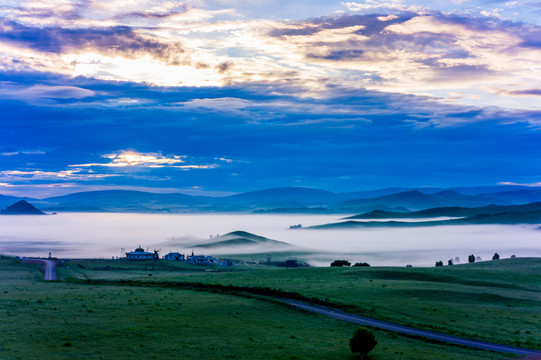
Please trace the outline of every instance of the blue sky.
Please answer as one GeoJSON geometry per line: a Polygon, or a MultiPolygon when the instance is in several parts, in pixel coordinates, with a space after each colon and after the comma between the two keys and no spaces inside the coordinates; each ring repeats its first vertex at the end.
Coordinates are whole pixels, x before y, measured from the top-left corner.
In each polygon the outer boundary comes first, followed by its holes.
{"type": "Polygon", "coordinates": [[[437,186],[488,185],[504,183],[535,184],[541,183],[541,1],[404,1],[400,0],[330,1],[126,1],[63,0],[53,1],[5,1],[0,9],[0,194],[42,197],[79,191],[118,188],[217,195],[281,186],[307,186],[339,192],[395,186],[437,186]]]}

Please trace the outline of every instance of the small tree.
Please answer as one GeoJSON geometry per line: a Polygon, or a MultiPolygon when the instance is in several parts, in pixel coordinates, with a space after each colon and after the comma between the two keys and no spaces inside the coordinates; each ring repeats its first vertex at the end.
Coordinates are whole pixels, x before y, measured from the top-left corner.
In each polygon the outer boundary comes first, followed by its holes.
{"type": "Polygon", "coordinates": [[[437,261],[435,264],[436,267],[440,267],[443,266],[443,262],[440,260],[441,261],[437,261]]]}
{"type": "Polygon", "coordinates": [[[468,262],[470,263],[474,263],[476,259],[474,255],[472,254],[473,255],[469,255],[468,258],[468,262]]]}
{"type": "Polygon", "coordinates": [[[453,261],[454,260],[450,259],[448,261],[448,266],[452,266],[453,265],[453,261]]]}
{"type": "Polygon", "coordinates": [[[350,348],[353,354],[359,355],[360,359],[364,359],[371,350],[376,346],[377,342],[373,333],[373,332],[366,328],[360,327],[355,330],[355,331],[352,337],[349,342],[350,348]]]}
{"type": "Polygon", "coordinates": [[[352,264],[349,261],[345,260],[336,260],[332,262],[330,266],[333,267],[341,267],[346,266],[348,267],[352,264]]]}
{"type": "Polygon", "coordinates": [[[370,267],[370,264],[365,262],[361,263],[356,263],[352,266],[357,267],[370,267]]]}
{"type": "Polygon", "coordinates": [[[492,260],[498,260],[500,259],[500,255],[497,253],[495,253],[492,258],[492,260]]]}

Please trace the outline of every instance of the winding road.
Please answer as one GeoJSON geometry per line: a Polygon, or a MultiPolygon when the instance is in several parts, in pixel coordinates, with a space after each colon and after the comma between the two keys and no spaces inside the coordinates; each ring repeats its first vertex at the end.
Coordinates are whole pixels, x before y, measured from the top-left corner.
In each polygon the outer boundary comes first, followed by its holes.
{"type": "Polygon", "coordinates": [[[23,259],[23,262],[27,263],[31,263],[42,264],[44,269],[44,280],[49,281],[57,281],[56,264],[57,263],[53,260],[41,259],[23,259]]]}
{"type": "MultiPolygon", "coordinates": [[[[354,323],[406,334],[410,335],[419,336],[444,342],[486,350],[509,353],[526,356],[531,360],[537,359],[541,359],[541,351],[519,348],[510,346],[491,343],[468,339],[425,330],[421,330],[361,316],[352,314],[328,307],[313,305],[298,301],[280,298],[275,298],[279,301],[304,310],[313,312],[328,316],[337,319],[354,323]]],[[[55,260],[39,259],[24,259],[24,263],[36,263],[44,265],[44,280],[49,281],[57,281],[56,264],[55,260]]]]}
{"type": "Polygon", "coordinates": [[[509,346],[490,343],[462,338],[435,332],[407,327],[348,313],[338,310],[321,306],[312,305],[297,301],[285,299],[278,299],[281,301],[290,305],[309,311],[325,315],[333,318],[358,324],[365,325],[406,334],[420,336],[445,342],[450,343],[487,350],[516,354],[518,355],[531,356],[527,359],[541,359],[541,351],[520,348],[509,346]]]}

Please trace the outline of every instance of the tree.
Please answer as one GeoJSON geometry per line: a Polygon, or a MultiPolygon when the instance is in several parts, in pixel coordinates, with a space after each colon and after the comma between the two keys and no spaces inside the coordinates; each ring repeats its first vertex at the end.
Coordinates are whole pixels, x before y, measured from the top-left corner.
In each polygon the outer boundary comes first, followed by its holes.
{"type": "Polygon", "coordinates": [[[468,258],[468,262],[470,263],[474,263],[476,258],[475,257],[473,254],[471,255],[469,255],[468,258]]]}
{"type": "Polygon", "coordinates": [[[336,260],[332,262],[330,266],[333,267],[341,267],[346,266],[348,267],[352,264],[349,261],[345,260],[336,260]]]}
{"type": "Polygon", "coordinates": [[[370,267],[370,264],[369,264],[365,262],[361,263],[356,263],[352,266],[357,267],[370,267]]]}
{"type": "Polygon", "coordinates": [[[453,261],[454,260],[450,259],[448,261],[448,266],[452,266],[453,265],[453,261]]]}
{"type": "Polygon", "coordinates": [[[500,255],[497,253],[495,253],[492,258],[492,260],[498,260],[500,259],[500,255]]]}
{"type": "Polygon", "coordinates": [[[437,261],[435,264],[436,268],[437,267],[443,266],[443,262],[440,260],[441,261],[437,261]]]}
{"type": "Polygon", "coordinates": [[[377,342],[373,333],[373,332],[368,329],[363,327],[358,327],[355,331],[352,337],[349,342],[350,348],[353,354],[359,355],[360,359],[364,359],[371,350],[376,346],[377,342]]]}

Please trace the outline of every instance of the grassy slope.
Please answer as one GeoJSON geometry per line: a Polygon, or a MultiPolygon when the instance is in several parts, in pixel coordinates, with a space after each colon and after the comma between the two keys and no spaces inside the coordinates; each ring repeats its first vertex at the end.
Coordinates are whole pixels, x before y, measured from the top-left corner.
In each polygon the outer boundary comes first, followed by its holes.
{"type": "MultiPolygon", "coordinates": [[[[8,360],[13,359],[134,359],[133,354],[142,359],[188,358],[194,355],[201,359],[229,358],[242,359],[333,359],[350,357],[347,342],[354,329],[354,325],[256,300],[195,291],[155,288],[135,288],[116,286],[96,286],[42,282],[39,267],[17,263],[14,259],[0,258],[0,277],[3,281],[0,296],[0,358],[8,360]]],[[[187,271],[153,270],[151,278],[146,270],[92,270],[76,267],[72,261],[70,269],[62,268],[62,274],[94,277],[98,275],[122,274],[148,279],[180,278],[214,282],[259,282],[280,287],[276,280],[288,280],[292,288],[296,284],[307,283],[304,292],[313,292],[315,287],[323,287],[322,292],[329,291],[331,287],[322,285],[329,279],[346,278],[360,283],[356,269],[318,269],[276,270],[221,273],[207,273],[187,271]]],[[[377,331],[376,336],[379,343],[370,358],[374,360],[397,358],[406,359],[510,359],[505,355],[426,342],[377,331]]]]}
{"type": "Polygon", "coordinates": [[[541,259],[507,259],[498,261],[438,268],[322,268],[270,269],[247,271],[199,273],[181,272],[153,273],[152,277],[147,276],[149,272],[122,272],[86,271],[84,275],[93,278],[135,278],[141,280],[191,281],[241,286],[262,286],[297,292],[307,296],[324,298],[331,302],[343,304],[362,314],[403,324],[463,336],[518,346],[541,349],[541,334],[538,330],[541,326],[541,259]]]}

